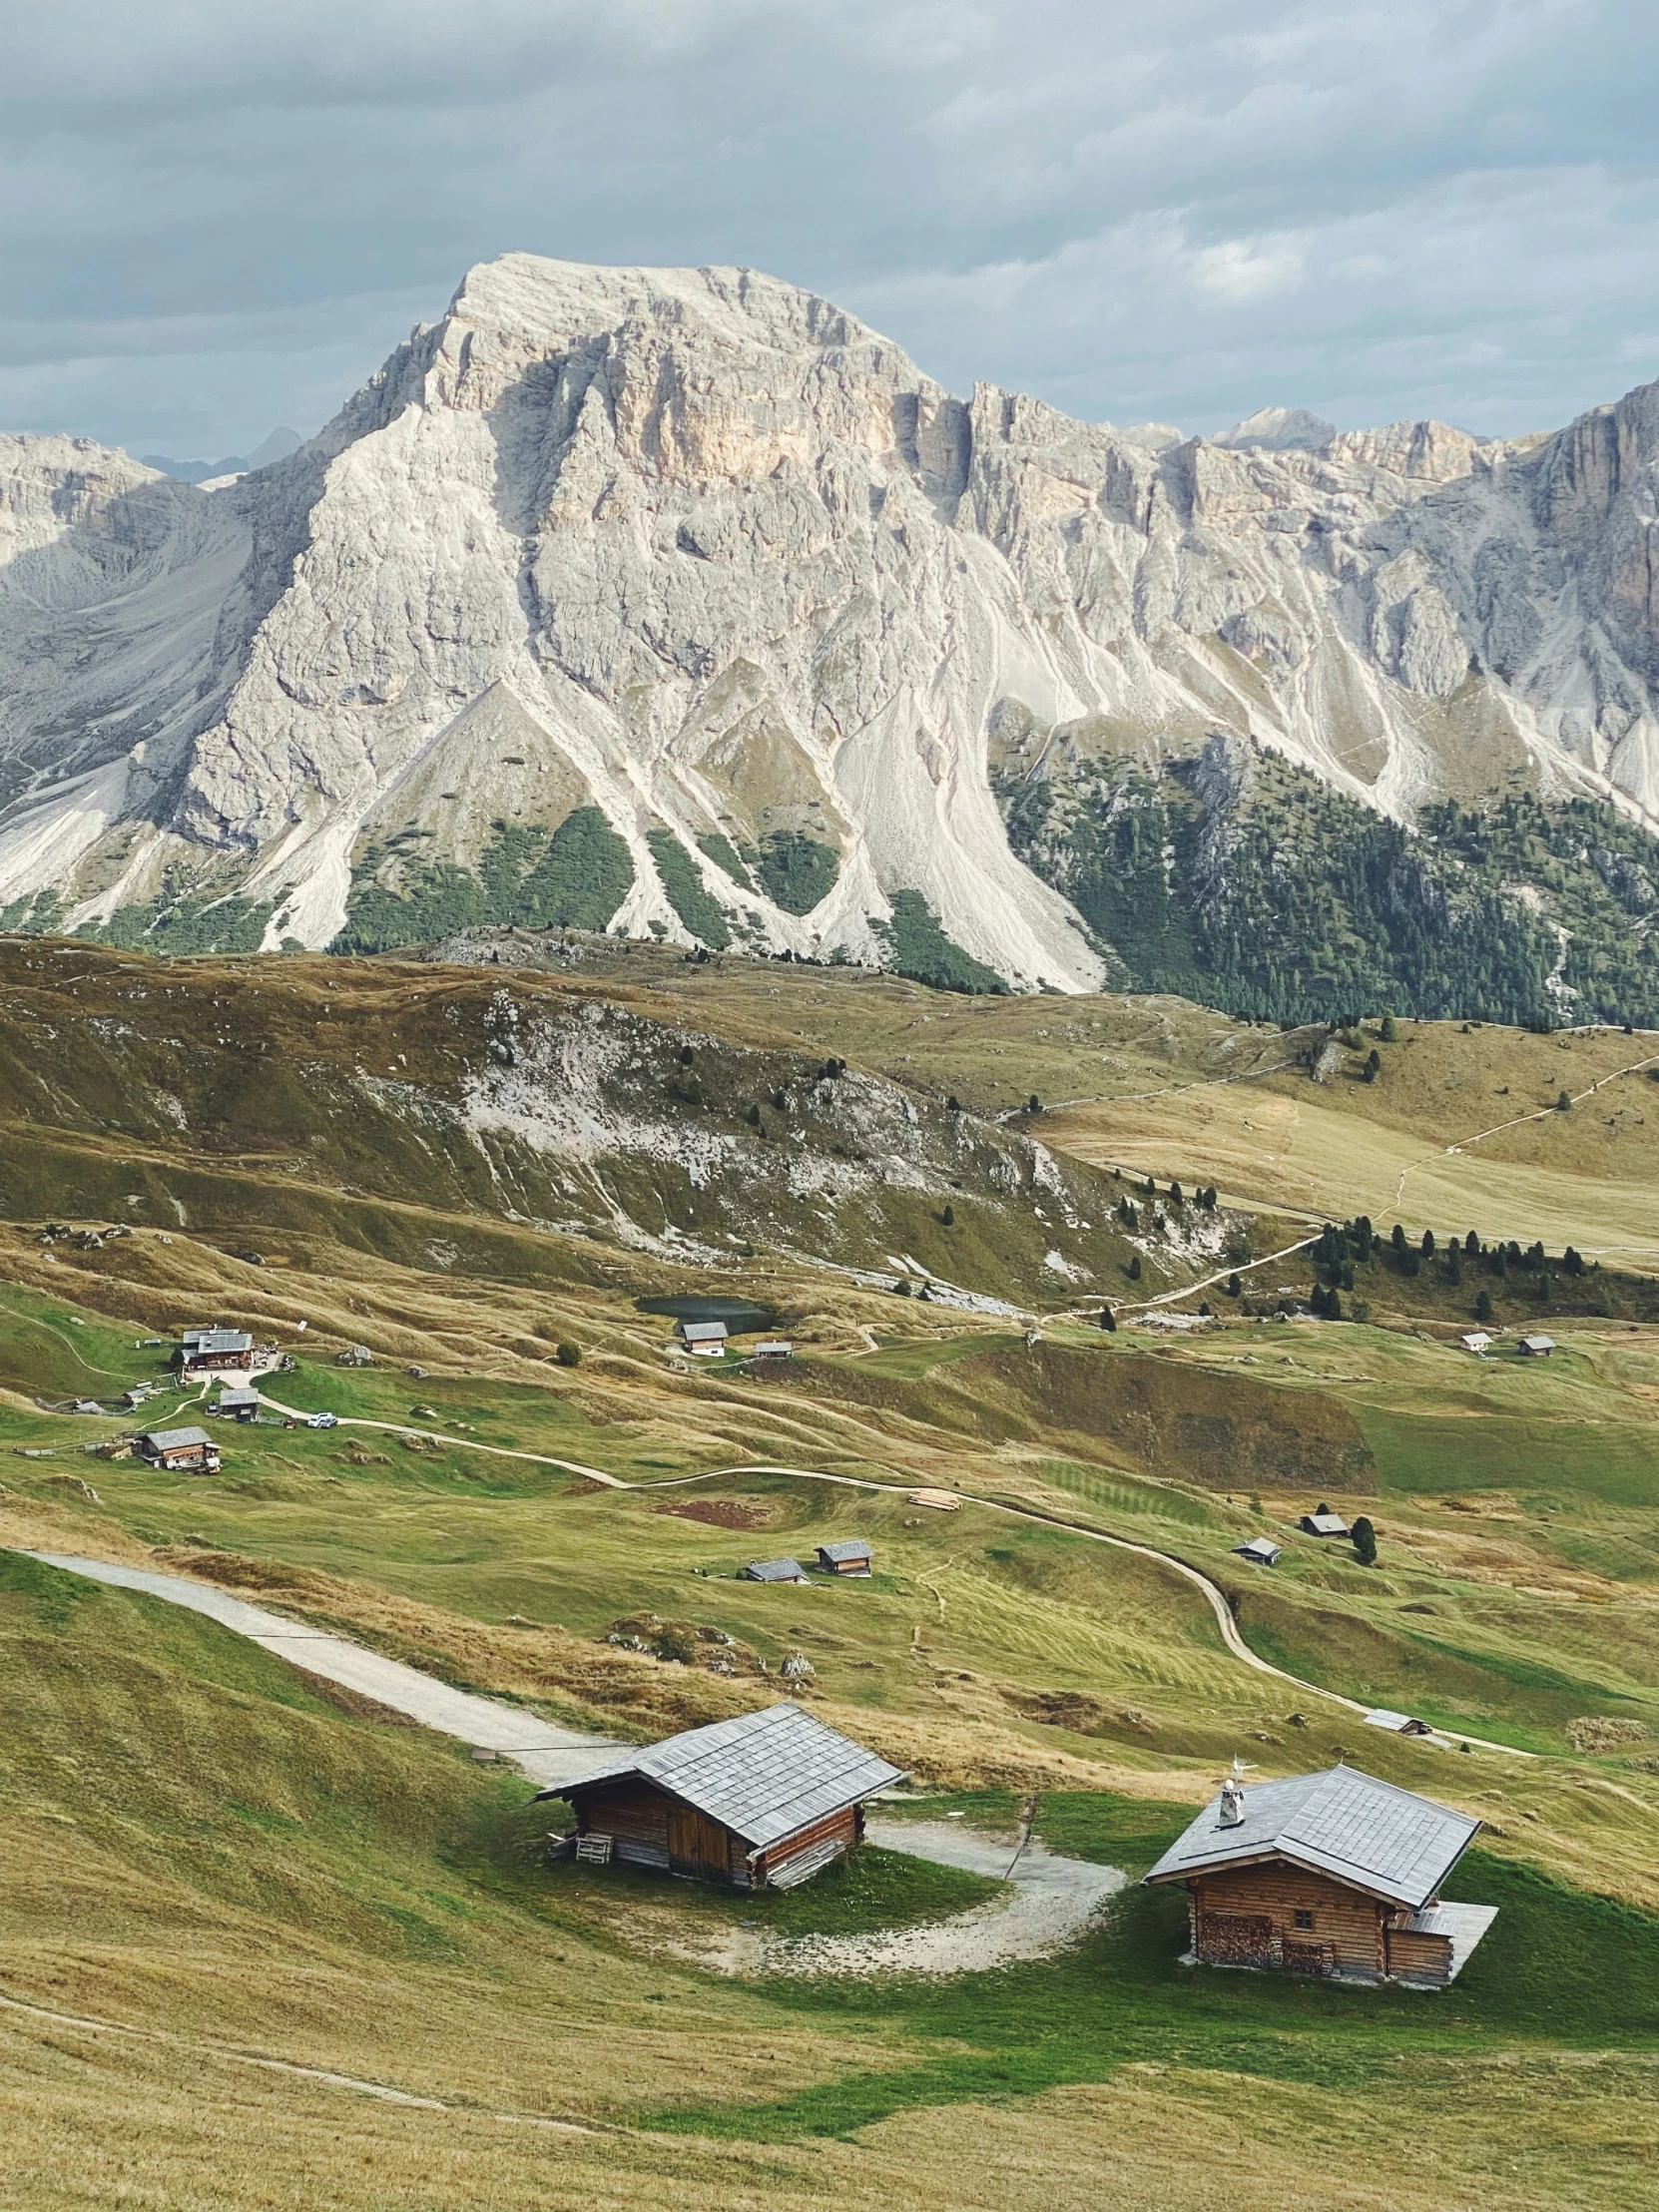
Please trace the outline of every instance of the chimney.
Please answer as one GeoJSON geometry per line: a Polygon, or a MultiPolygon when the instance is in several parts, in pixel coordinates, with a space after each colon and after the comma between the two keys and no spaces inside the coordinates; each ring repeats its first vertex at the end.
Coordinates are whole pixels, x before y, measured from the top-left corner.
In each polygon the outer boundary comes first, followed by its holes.
{"type": "Polygon", "coordinates": [[[1218,1826],[1224,1829],[1236,1828],[1244,1824],[1245,1818],[1244,1793],[1242,1783],[1236,1778],[1231,1778],[1223,1784],[1220,1801],[1218,1826]]]}

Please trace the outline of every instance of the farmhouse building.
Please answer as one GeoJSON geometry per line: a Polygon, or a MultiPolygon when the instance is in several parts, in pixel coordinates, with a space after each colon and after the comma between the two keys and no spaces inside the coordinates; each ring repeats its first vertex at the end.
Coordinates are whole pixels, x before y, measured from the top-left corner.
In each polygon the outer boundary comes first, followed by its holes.
{"type": "Polygon", "coordinates": [[[1548,1336],[1539,1334],[1525,1337],[1520,1340],[1517,1348],[1522,1357],[1535,1358],[1548,1358],[1555,1349],[1554,1340],[1548,1336]]]}
{"type": "Polygon", "coordinates": [[[728,1336],[727,1324],[719,1321],[681,1321],[677,1327],[677,1334],[685,1348],[694,1356],[707,1357],[724,1357],[728,1336]]]}
{"type": "Polygon", "coordinates": [[[217,1413],[231,1416],[243,1423],[257,1421],[261,1400],[259,1389],[249,1385],[222,1387],[215,1409],[217,1413]]]}
{"type": "Polygon", "coordinates": [[[1463,1334],[1459,1340],[1463,1349],[1477,1356],[1482,1356],[1490,1349],[1492,1338],[1488,1332],[1477,1330],[1463,1334]]]}
{"type": "Polygon", "coordinates": [[[839,1575],[867,1576],[871,1573],[872,1550],[868,1540],[854,1538],[836,1541],[817,1547],[817,1560],[821,1569],[839,1575]]]}
{"type": "Polygon", "coordinates": [[[751,1357],[759,1361],[787,1361],[793,1358],[793,1340],[763,1340],[756,1343],[751,1357]]]}
{"type": "Polygon", "coordinates": [[[254,1357],[253,1339],[248,1333],[220,1328],[202,1328],[185,1331],[182,1338],[181,1365],[185,1375],[239,1370],[245,1372],[251,1370],[254,1357]]]}
{"type": "Polygon", "coordinates": [[[144,1432],[137,1439],[140,1451],[150,1464],[171,1470],[217,1472],[222,1464],[219,1449],[205,1429],[192,1425],[144,1432]]]}
{"type": "Polygon", "coordinates": [[[791,1703],[786,1703],[682,1733],[643,1751],[624,1752],[606,1766],[539,1794],[571,1801],[576,1816],[579,1857],[618,1860],[749,1889],[793,1887],[854,1849],[863,1838],[863,1800],[905,1778],[903,1772],[791,1703]]]}
{"type": "Polygon", "coordinates": [[[801,1563],[793,1558],[786,1557],[763,1561],[751,1562],[743,1571],[742,1579],[766,1583],[806,1584],[809,1579],[801,1563]]]}
{"type": "Polygon", "coordinates": [[[1232,1780],[1145,1877],[1147,1884],[1185,1884],[1191,1912],[1191,1962],[1278,1970],[1364,1982],[1393,1979],[1424,1986],[1443,1986],[1455,1976],[1496,1916],[1493,1908],[1439,1902],[1438,1893],[1482,1823],[1343,1765],[1333,1770],[1245,1787],[1232,1780]]]}
{"type": "Polygon", "coordinates": [[[1255,1563],[1271,1566],[1275,1564],[1282,1554],[1283,1547],[1265,1536],[1252,1538],[1233,1548],[1235,1554],[1255,1563]]]}

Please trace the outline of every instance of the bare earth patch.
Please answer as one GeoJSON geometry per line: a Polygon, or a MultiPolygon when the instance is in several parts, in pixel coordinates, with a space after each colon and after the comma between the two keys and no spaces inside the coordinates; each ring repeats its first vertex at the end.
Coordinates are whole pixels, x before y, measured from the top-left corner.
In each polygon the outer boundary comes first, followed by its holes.
{"type": "Polygon", "coordinates": [[[1123,1888],[1126,1878],[1121,1870],[1057,1856],[1031,1840],[1017,1856],[1018,1835],[994,1840],[951,1822],[870,1821],[866,1830],[869,1843],[1006,1882],[1007,1895],[944,1921],[890,1932],[775,1938],[753,1930],[732,1929],[697,1954],[699,1962],[731,1973],[859,1976],[893,1973],[944,1975],[980,1971],[1046,1956],[1079,1938],[1105,1900],[1123,1888]]]}

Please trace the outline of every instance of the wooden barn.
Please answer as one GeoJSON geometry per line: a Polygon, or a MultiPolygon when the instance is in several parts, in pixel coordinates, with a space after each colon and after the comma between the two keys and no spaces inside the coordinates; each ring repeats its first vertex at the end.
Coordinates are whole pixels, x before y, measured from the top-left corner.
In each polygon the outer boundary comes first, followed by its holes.
{"type": "Polygon", "coordinates": [[[793,1887],[851,1851],[863,1840],[863,1800],[905,1778],[902,1772],[794,1704],[785,1701],[758,1712],[688,1731],[540,1793],[541,1799],[566,1798],[575,1808],[579,1857],[617,1860],[749,1889],[793,1887]]]}
{"type": "Polygon", "coordinates": [[[1245,1787],[1232,1780],[1143,1879],[1149,1884],[1184,1884],[1189,1894],[1193,1963],[1285,1971],[1367,1983],[1390,1979],[1421,1986],[1443,1986],[1455,1977],[1495,1917],[1492,1907],[1440,1903],[1437,1893],[1480,1828],[1481,1822],[1344,1765],[1330,1771],[1245,1787]]]}
{"type": "Polygon", "coordinates": [[[179,1362],[184,1376],[252,1369],[255,1354],[252,1336],[246,1332],[217,1328],[200,1328],[184,1331],[179,1362]]]}
{"type": "Polygon", "coordinates": [[[143,1432],[136,1438],[138,1449],[150,1464],[166,1469],[210,1473],[219,1471],[221,1464],[220,1448],[201,1426],[189,1425],[143,1432]]]}

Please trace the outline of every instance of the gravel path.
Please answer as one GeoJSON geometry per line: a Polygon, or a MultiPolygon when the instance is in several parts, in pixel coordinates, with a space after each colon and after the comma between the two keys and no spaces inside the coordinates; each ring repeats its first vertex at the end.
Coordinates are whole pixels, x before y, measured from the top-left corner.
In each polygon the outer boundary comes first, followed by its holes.
{"type": "Polygon", "coordinates": [[[607,1739],[558,1727],[506,1704],[458,1689],[344,1639],[271,1613],[229,1593],[194,1580],[80,1556],[40,1552],[32,1555],[55,1567],[123,1588],[140,1591],[205,1615],[308,1673],[350,1689],[433,1730],[508,1759],[543,1787],[572,1779],[621,1748],[607,1739]]]}
{"type": "Polygon", "coordinates": [[[702,1959],[732,1973],[857,1976],[897,1973],[947,1975],[984,1970],[1045,1957],[1080,1937],[1103,1902],[1125,1886],[1123,1871],[1053,1855],[1038,1843],[990,1839],[956,1823],[871,1818],[866,1839],[877,1846],[1009,1883],[1012,1893],[944,1921],[895,1931],[852,1936],[777,1938],[740,1927],[702,1959]]]}

